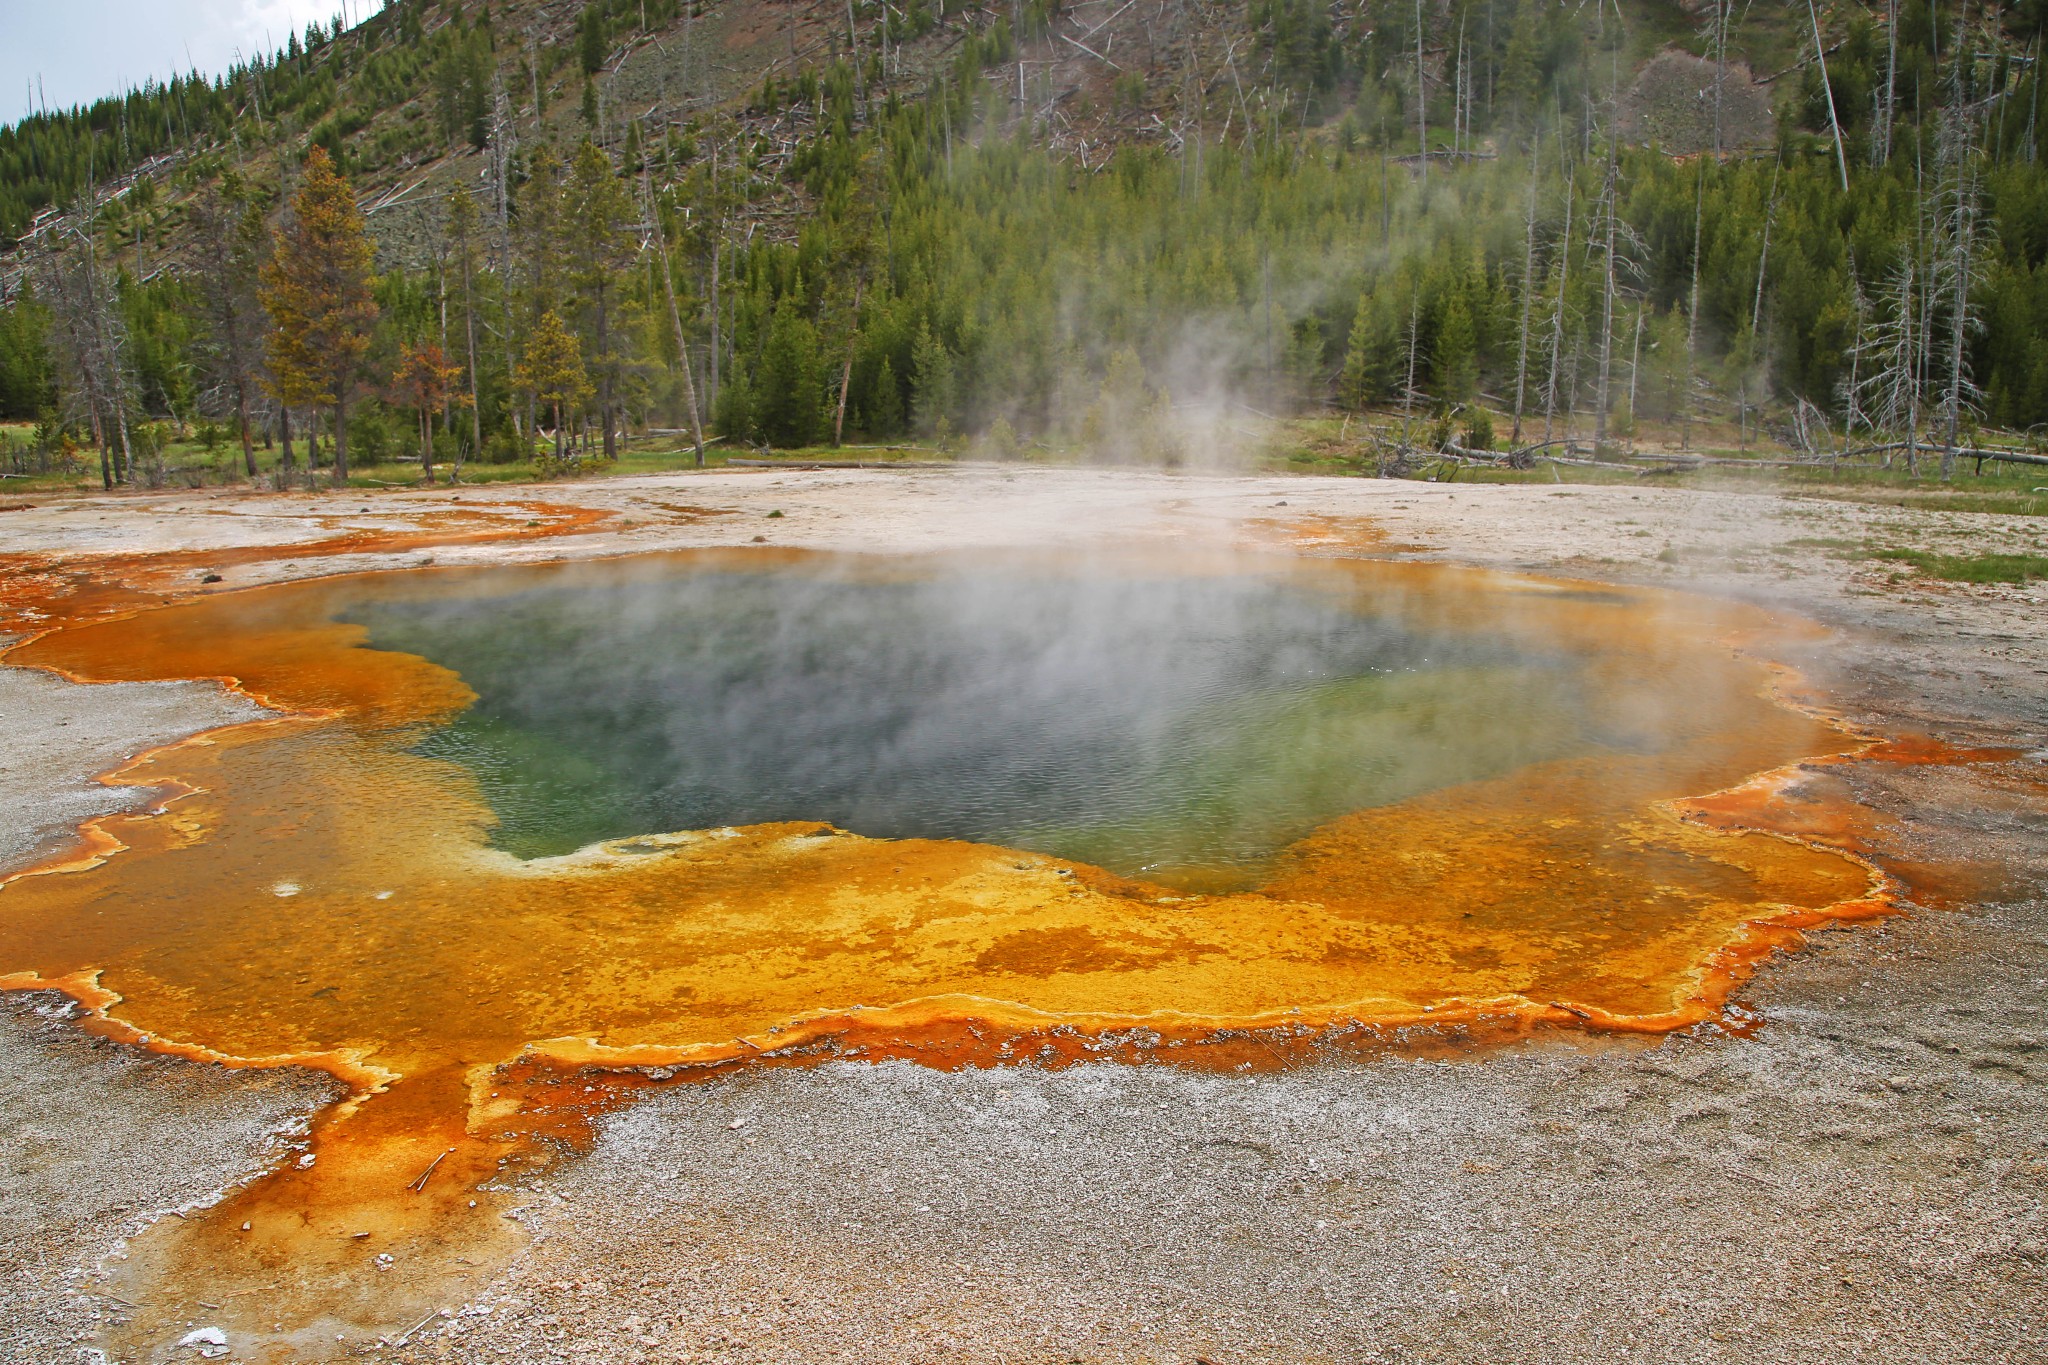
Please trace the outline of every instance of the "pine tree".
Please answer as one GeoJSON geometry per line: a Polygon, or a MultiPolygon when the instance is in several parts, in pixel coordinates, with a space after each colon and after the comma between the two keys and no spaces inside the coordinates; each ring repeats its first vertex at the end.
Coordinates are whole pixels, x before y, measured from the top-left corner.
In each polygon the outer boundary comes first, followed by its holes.
{"type": "Polygon", "coordinates": [[[37,298],[32,278],[25,282],[9,304],[0,310],[0,419],[28,419],[42,417],[53,400],[53,372],[49,342],[50,312],[37,298]]]}
{"type": "Polygon", "coordinates": [[[884,438],[895,436],[903,427],[903,401],[899,382],[889,358],[885,355],[882,359],[865,405],[865,421],[871,435],[884,438]]]}
{"type": "Polygon", "coordinates": [[[608,460],[616,458],[617,396],[624,365],[616,347],[615,311],[618,276],[629,250],[627,227],[633,216],[632,200],[606,153],[588,138],[579,147],[569,177],[563,239],[571,283],[582,299],[591,337],[590,367],[598,396],[604,456],[608,460]]]}
{"type": "Polygon", "coordinates": [[[759,387],[755,416],[765,440],[776,447],[798,447],[810,444],[816,434],[820,405],[817,337],[815,330],[799,309],[795,292],[785,294],[775,309],[759,366],[759,387]]]}
{"type": "Polygon", "coordinates": [[[956,398],[956,375],[953,355],[932,332],[928,322],[921,322],[912,350],[912,418],[917,435],[926,439],[943,440],[949,431],[956,398]]]}
{"type": "Polygon", "coordinates": [[[1361,292],[1348,339],[1344,363],[1339,380],[1339,403],[1352,411],[1363,410],[1375,393],[1375,380],[1371,350],[1374,334],[1370,295],[1361,292]]]}
{"type": "Polygon", "coordinates": [[[1462,403],[1471,397],[1477,386],[1477,341],[1471,312],[1460,293],[1454,292],[1448,296],[1438,321],[1432,355],[1438,396],[1452,403],[1462,403]]]}
{"type": "Polygon", "coordinates": [[[372,294],[373,249],[352,192],[322,148],[315,147],[306,161],[305,176],[286,221],[276,231],[271,258],[262,267],[260,297],[272,324],[267,338],[272,379],[281,400],[291,405],[321,405],[331,412],[335,452],[334,485],[347,483],[347,416],[360,381],[378,309],[372,294]]]}
{"type": "Polygon", "coordinates": [[[525,352],[515,369],[514,384],[537,402],[550,406],[555,430],[555,460],[564,458],[563,410],[573,408],[593,392],[581,356],[580,342],[552,310],[543,313],[528,336],[525,352]]]}

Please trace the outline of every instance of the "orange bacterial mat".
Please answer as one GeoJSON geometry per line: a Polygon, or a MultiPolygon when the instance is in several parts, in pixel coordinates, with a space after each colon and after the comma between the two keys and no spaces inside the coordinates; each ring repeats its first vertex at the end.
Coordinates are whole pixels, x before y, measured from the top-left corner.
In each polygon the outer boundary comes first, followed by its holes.
{"type": "MultiPolygon", "coordinates": [[[[333,621],[336,600],[362,580],[313,580],[107,614],[108,597],[6,656],[80,680],[220,678],[279,712],[141,756],[112,779],[162,791],[149,810],[93,821],[76,848],[0,890],[0,984],[68,990],[109,1034],[236,1065],[312,1064],[342,1078],[353,1098],[320,1119],[307,1165],[294,1164],[137,1243],[120,1292],[141,1303],[120,1342],[155,1343],[188,1319],[218,1323],[289,1358],[327,1353],[336,1334],[401,1331],[515,1246],[502,1163],[550,1159],[545,1137],[576,1137],[589,1114],[651,1083],[737,1065],[893,1055],[943,1065],[1114,1058],[1217,1066],[1268,1065],[1419,1025],[1501,1031],[1559,1025],[1654,1033],[1715,1019],[1739,974],[1806,925],[1885,909],[1885,881],[1832,818],[1795,799],[1804,762],[1854,756],[1872,742],[1778,698],[1784,673],[1759,656],[1812,628],[1756,609],[1669,593],[1577,585],[1428,564],[1330,561],[1318,567],[1354,591],[1397,590],[1433,602],[1441,622],[1573,653],[1608,724],[1661,741],[1551,761],[1334,819],[1288,849],[1257,888],[1210,895],[1128,879],[1039,852],[941,840],[860,838],[814,822],[648,834],[526,863],[488,846],[491,815],[466,769],[408,752],[423,731],[470,703],[463,679],[419,657],[361,647],[363,631],[333,621]]],[[[390,591],[458,593],[546,566],[393,574],[390,591]]],[[[1259,556],[1147,556],[1188,573],[1231,573],[1259,556]]],[[[801,559],[782,550],[679,556],[714,566],[801,559]]],[[[935,573],[939,561],[895,560],[886,572],[935,573]]]]}

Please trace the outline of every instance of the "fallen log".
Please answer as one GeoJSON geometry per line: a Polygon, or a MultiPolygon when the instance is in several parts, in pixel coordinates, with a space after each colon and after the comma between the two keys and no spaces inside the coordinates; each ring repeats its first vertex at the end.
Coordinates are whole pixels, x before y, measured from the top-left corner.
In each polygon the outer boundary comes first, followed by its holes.
{"type": "Polygon", "coordinates": [[[727,467],[812,470],[829,469],[938,470],[959,468],[955,462],[945,461],[776,460],[765,459],[731,458],[725,462],[727,467]]]}
{"type": "MultiPolygon", "coordinates": [[[[2048,466],[2048,455],[2000,448],[1959,447],[1954,450],[1955,457],[1981,461],[1987,459],[2006,462],[2048,466]]],[[[1914,450],[1932,456],[1942,454],[1945,448],[1941,443],[1921,442],[1894,442],[1855,448],[1841,452],[1839,458],[1914,450]]]]}

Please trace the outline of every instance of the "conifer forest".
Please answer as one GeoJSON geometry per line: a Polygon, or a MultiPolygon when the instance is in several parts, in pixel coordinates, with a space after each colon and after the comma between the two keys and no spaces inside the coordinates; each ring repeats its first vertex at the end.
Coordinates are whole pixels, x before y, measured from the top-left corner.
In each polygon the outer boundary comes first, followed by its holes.
{"type": "Polygon", "coordinates": [[[2048,4],[1902,1],[1757,6],[1665,0],[1141,0],[1074,11],[1053,0],[980,8],[952,0],[831,4],[598,0],[570,9],[511,0],[396,0],[351,28],[338,16],[217,77],[194,74],[0,128],[0,454],[15,473],[74,467],[111,485],[175,476],[298,482],[409,462],[425,480],[518,463],[546,474],[616,458],[622,442],[657,431],[693,453],[912,443],[1013,457],[1046,448],[1106,462],[1204,463],[1239,422],[1320,415],[1469,457],[1550,447],[1602,460],[1626,441],[1868,453],[1949,472],[1970,451],[2024,452],[2048,414],[2048,209],[2038,64],[2048,4]]]}

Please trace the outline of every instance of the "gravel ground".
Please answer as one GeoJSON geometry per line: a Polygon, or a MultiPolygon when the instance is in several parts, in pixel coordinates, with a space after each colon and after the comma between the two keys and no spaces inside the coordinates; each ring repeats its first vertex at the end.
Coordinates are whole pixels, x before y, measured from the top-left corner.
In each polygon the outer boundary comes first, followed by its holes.
{"type": "MultiPolygon", "coordinates": [[[[1251,518],[1362,517],[1430,557],[1701,589],[1795,608],[1836,628],[1801,660],[1856,719],[2032,753],[2003,765],[1856,770],[1865,802],[1896,817],[1885,852],[1987,873],[1974,903],[1816,935],[1812,947],[1766,966],[1742,997],[1747,1030],[1640,1041],[1555,1036],[1475,1051],[1436,1043],[1264,1077],[1108,1067],[939,1074],[900,1064],[773,1072],[670,1090],[608,1120],[592,1151],[533,1178],[524,1197],[533,1244],[386,1359],[481,1361],[1530,1361],[2048,1361],[2048,1028],[2047,588],[1942,586],[1838,554],[1841,543],[1902,542],[1928,549],[2039,549],[2040,522],[1759,495],[1029,472],[687,476],[545,489],[546,500],[613,507],[622,522],[600,535],[436,552],[440,563],[749,542],[773,508],[776,543],[854,549],[1145,541],[1268,535],[1251,518]]],[[[71,1291],[141,1220],[261,1170],[288,1124],[319,1102],[318,1083],[141,1058],[23,1012],[18,997],[0,1019],[0,1311],[12,1360],[80,1362],[77,1335],[122,1305],[71,1291]]],[[[104,503],[17,513],[20,531],[60,554],[69,530],[89,528],[91,548],[312,537],[319,499],[212,500],[194,494],[103,523],[104,503]]],[[[300,568],[235,567],[231,583],[352,566],[328,561],[300,568]]],[[[117,711],[94,712],[115,753],[134,751],[117,711]]],[[[45,791],[83,784],[84,761],[44,769],[45,791]]],[[[383,524],[431,501],[393,494],[374,503],[383,524]]]]}
{"type": "Polygon", "coordinates": [[[341,1097],[330,1077],[294,1070],[236,1071],[172,1059],[92,1038],[69,1023],[75,1011],[68,999],[52,992],[0,993],[0,1361],[79,1365],[94,1358],[88,1347],[98,1324],[120,1314],[119,1302],[87,1293],[97,1267],[120,1252],[125,1240],[158,1219],[211,1203],[220,1191],[265,1169],[318,1108],[341,1097]]]}

